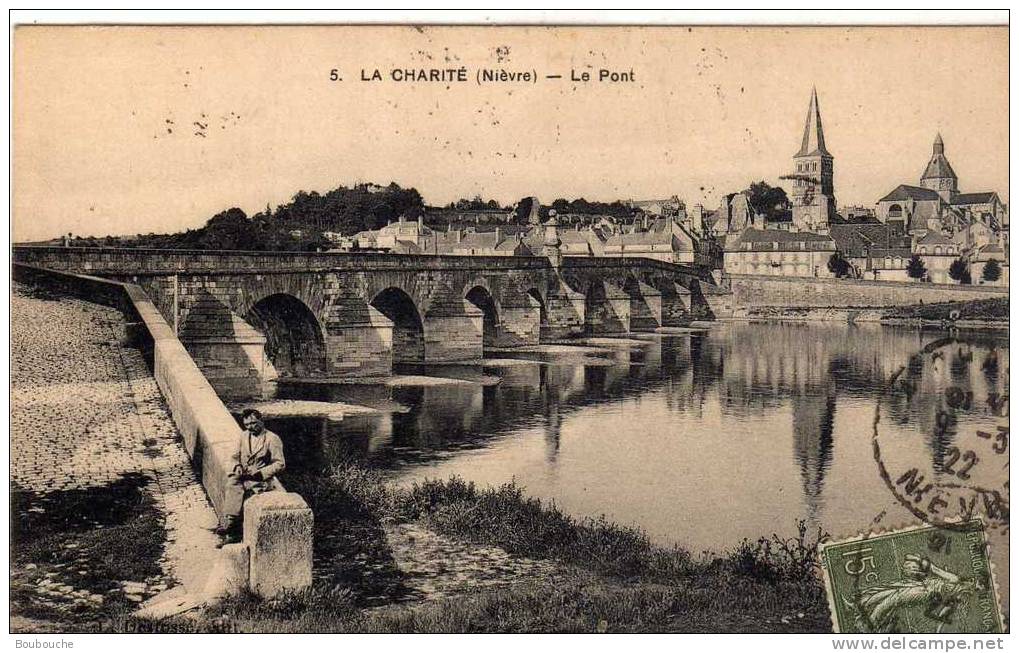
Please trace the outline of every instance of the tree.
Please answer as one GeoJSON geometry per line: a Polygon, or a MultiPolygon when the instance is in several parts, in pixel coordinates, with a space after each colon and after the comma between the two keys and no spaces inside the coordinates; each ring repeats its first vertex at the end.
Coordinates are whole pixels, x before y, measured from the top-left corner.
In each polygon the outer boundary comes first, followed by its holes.
{"type": "Polygon", "coordinates": [[[948,272],[949,277],[962,284],[970,284],[972,280],[970,274],[969,267],[964,258],[957,258],[950,266],[948,272]]]}
{"type": "Polygon", "coordinates": [[[789,211],[789,202],[786,192],[780,187],[773,187],[762,180],[751,184],[745,191],[752,206],[765,215],[766,219],[771,220],[789,211]]]}
{"type": "Polygon", "coordinates": [[[922,279],[926,276],[927,272],[924,262],[918,254],[913,254],[907,265],[907,274],[910,278],[917,279],[922,279]]]}
{"type": "Polygon", "coordinates": [[[984,266],[982,273],[982,280],[989,282],[993,282],[999,280],[1001,277],[1002,270],[1000,264],[995,260],[991,258],[984,266]]]}
{"type": "Polygon", "coordinates": [[[462,198],[449,204],[449,208],[454,210],[465,211],[496,210],[504,210],[494,199],[484,200],[480,195],[476,195],[471,199],[462,198]]]}
{"type": "Polygon", "coordinates": [[[182,246],[200,249],[241,250],[261,249],[257,231],[253,222],[249,220],[244,211],[235,207],[222,212],[211,218],[202,229],[187,232],[183,235],[182,246]]]}
{"type": "Polygon", "coordinates": [[[533,198],[529,197],[523,197],[517,204],[514,211],[513,222],[517,224],[527,224],[534,202],[533,198]]]}
{"type": "Polygon", "coordinates": [[[844,278],[850,275],[851,268],[851,263],[843,256],[841,252],[837,251],[829,258],[827,265],[828,270],[837,278],[844,278]]]}

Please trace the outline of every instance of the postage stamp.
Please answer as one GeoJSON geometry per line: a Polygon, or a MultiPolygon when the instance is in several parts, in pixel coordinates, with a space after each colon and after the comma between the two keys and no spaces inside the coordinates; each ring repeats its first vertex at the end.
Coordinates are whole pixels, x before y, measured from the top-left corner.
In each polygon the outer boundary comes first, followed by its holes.
{"type": "Polygon", "coordinates": [[[820,551],[822,569],[835,633],[1001,633],[1005,629],[992,572],[983,520],[972,519],[952,526],[921,526],[862,536],[842,541],[822,543],[820,551]]]}

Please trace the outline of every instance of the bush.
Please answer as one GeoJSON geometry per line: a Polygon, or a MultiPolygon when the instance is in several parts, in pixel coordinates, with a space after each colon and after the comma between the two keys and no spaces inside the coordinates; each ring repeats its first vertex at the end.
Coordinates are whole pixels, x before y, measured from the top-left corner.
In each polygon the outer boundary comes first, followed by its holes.
{"type": "Polygon", "coordinates": [[[919,255],[915,254],[911,256],[911,257],[907,265],[907,274],[910,278],[917,279],[922,279],[926,276],[927,272],[925,265],[919,255]]]}
{"type": "Polygon", "coordinates": [[[989,282],[993,282],[1000,279],[1002,271],[1000,264],[996,260],[992,259],[986,263],[982,271],[982,280],[989,282]]]}
{"type": "Polygon", "coordinates": [[[837,278],[844,278],[849,275],[851,268],[849,261],[845,259],[841,252],[836,251],[829,259],[827,265],[828,270],[837,278]]]}
{"type": "Polygon", "coordinates": [[[818,543],[829,536],[819,526],[813,536],[808,536],[806,521],[797,520],[797,535],[789,538],[782,538],[774,533],[771,538],[761,538],[754,542],[744,539],[730,554],[728,559],[737,573],[772,583],[782,581],[802,582],[815,578],[820,567],[818,556],[818,543]]]}
{"type": "Polygon", "coordinates": [[[948,272],[950,278],[962,284],[971,284],[971,278],[968,264],[964,258],[957,258],[950,266],[948,272]]]}

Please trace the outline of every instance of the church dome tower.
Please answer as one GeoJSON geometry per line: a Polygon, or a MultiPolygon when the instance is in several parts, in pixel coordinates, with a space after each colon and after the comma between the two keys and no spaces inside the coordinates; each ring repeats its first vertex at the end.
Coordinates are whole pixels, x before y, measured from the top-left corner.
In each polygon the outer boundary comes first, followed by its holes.
{"type": "Polygon", "coordinates": [[[833,173],[833,156],[826,148],[821,117],[817,95],[815,87],[812,91],[800,149],[794,156],[795,172],[782,178],[793,181],[793,186],[790,194],[793,207],[793,223],[799,230],[814,231],[825,231],[835,213],[836,202],[834,196],[833,173]]]}
{"type": "Polygon", "coordinates": [[[934,142],[932,156],[921,178],[920,182],[922,187],[938,192],[944,202],[952,205],[958,196],[958,179],[944,153],[945,148],[943,140],[939,132],[934,142]]]}

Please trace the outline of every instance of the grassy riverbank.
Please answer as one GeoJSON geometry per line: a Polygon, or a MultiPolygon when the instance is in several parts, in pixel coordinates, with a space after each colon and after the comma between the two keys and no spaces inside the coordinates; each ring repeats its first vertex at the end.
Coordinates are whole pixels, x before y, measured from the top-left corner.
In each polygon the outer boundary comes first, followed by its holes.
{"type": "Polygon", "coordinates": [[[941,327],[951,322],[957,327],[999,329],[1007,327],[1009,322],[1009,302],[1007,298],[988,299],[911,305],[885,308],[849,307],[752,307],[738,312],[735,319],[774,321],[805,322],[833,322],[898,324],[914,326],[921,325],[941,327]],[[957,317],[953,320],[953,312],[957,312],[957,317]]]}
{"type": "Polygon", "coordinates": [[[113,627],[132,631],[391,632],[605,632],[736,631],[828,631],[829,620],[822,587],[816,575],[816,538],[801,528],[799,538],[745,541],[723,555],[695,557],[682,549],[656,546],[643,532],[598,520],[577,520],[509,485],[482,490],[459,479],[429,481],[405,490],[386,485],[376,473],[354,466],[338,468],[331,477],[297,484],[316,512],[316,566],[332,570],[328,576],[317,578],[312,590],[269,603],[250,596],[238,597],[209,610],[196,621],[177,618],[155,622],[128,620],[113,627]],[[400,571],[392,565],[380,524],[413,521],[456,541],[500,547],[514,555],[553,561],[561,571],[554,579],[528,581],[488,590],[479,589],[451,599],[399,602],[400,571]],[[325,535],[347,533],[340,544],[325,535]],[[380,594],[392,597],[394,601],[374,601],[380,594]]]}

